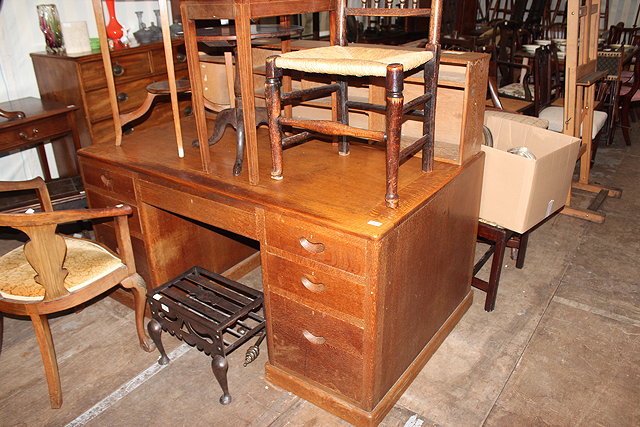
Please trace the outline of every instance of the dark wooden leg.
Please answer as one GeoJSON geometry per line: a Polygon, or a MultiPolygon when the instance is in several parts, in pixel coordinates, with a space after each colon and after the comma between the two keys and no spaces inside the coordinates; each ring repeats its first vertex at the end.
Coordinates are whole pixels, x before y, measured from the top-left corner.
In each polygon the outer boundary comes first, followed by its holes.
{"type": "Polygon", "coordinates": [[[236,111],[236,159],[233,168],[233,176],[239,176],[242,170],[242,165],[244,157],[245,141],[245,129],[244,124],[243,111],[241,108],[237,108],[236,111]]]}
{"type": "Polygon", "coordinates": [[[0,355],[2,351],[3,337],[3,321],[4,317],[2,313],[0,311],[0,355]]]}
{"type": "Polygon", "coordinates": [[[144,326],[144,316],[146,305],[146,288],[144,280],[139,274],[135,273],[125,279],[121,282],[122,286],[132,291],[134,297],[135,309],[135,316],[136,328],[139,340],[140,346],[144,351],[149,352],[153,351],[155,348],[152,341],[146,334],[144,326]]]}
{"type": "Polygon", "coordinates": [[[386,87],[386,134],[387,138],[386,145],[386,184],[387,188],[385,198],[387,206],[391,208],[398,208],[398,173],[402,117],[403,99],[403,68],[401,64],[391,64],[387,66],[386,87]]]}
{"type": "MultiPolygon", "coordinates": [[[[625,99],[623,102],[621,112],[621,120],[622,130],[625,142],[628,147],[631,141],[630,140],[630,136],[629,132],[630,126],[630,119],[629,121],[630,115],[630,100],[625,99]]],[[[640,66],[640,64],[637,65],[640,66]]]]}
{"type": "Polygon", "coordinates": [[[222,389],[223,394],[220,398],[220,403],[224,405],[231,404],[232,398],[228,391],[227,377],[228,365],[227,361],[225,357],[220,355],[214,355],[211,364],[213,372],[216,378],[222,389]]]}
{"type": "Polygon", "coordinates": [[[439,58],[439,48],[434,54],[434,59],[426,63],[424,67],[424,75],[425,93],[431,93],[431,97],[427,102],[424,108],[423,129],[423,134],[427,136],[427,140],[422,149],[422,171],[429,172],[433,171],[434,161],[435,120],[437,82],[439,58]]]}
{"type": "Polygon", "coordinates": [[[282,159],[283,155],[282,138],[282,133],[279,118],[281,114],[281,94],[280,90],[281,86],[282,70],[276,67],[275,60],[278,56],[272,56],[266,59],[266,70],[265,93],[267,108],[269,130],[272,156],[272,167],[271,178],[278,180],[283,179],[282,168],[282,159]]]}
{"type": "Polygon", "coordinates": [[[503,262],[505,250],[511,233],[504,229],[498,229],[495,241],[495,252],[494,252],[491,266],[486,299],[484,309],[489,312],[494,310],[495,304],[503,262]]]}
{"type": "Polygon", "coordinates": [[[162,331],[162,327],[160,323],[155,319],[151,319],[147,325],[148,332],[156,347],[160,353],[161,357],[157,360],[160,365],[167,365],[170,361],[163,346],[161,338],[162,331]]]}
{"type": "Polygon", "coordinates": [[[520,236],[519,240],[519,244],[518,253],[516,261],[516,268],[522,269],[524,265],[527,247],[528,242],[529,232],[525,232],[520,236]]]}
{"type": "Polygon", "coordinates": [[[52,409],[57,409],[61,407],[62,403],[62,394],[59,374],[55,351],[50,329],[46,315],[41,315],[37,313],[31,313],[30,317],[32,321],[38,342],[45,371],[50,398],[50,404],[52,409]]]}
{"type": "MultiPolygon", "coordinates": [[[[342,76],[338,76],[337,82],[340,88],[336,92],[337,121],[348,126],[349,120],[347,103],[348,95],[348,90],[346,78],[342,76]]],[[[350,153],[350,148],[347,136],[342,135],[338,138],[339,154],[345,156],[350,153]]]]}

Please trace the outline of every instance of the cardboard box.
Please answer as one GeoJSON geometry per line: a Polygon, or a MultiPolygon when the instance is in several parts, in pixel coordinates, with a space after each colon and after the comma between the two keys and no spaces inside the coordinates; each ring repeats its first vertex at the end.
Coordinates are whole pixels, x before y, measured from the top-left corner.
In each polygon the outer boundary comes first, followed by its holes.
{"type": "Polygon", "coordinates": [[[480,211],[480,218],[516,232],[523,233],[563,206],[568,195],[580,145],[580,139],[544,129],[496,117],[489,117],[486,124],[493,134],[493,148],[485,146],[480,147],[485,153],[485,162],[480,211]],[[536,156],[535,160],[507,152],[509,148],[525,146],[536,156]]]}

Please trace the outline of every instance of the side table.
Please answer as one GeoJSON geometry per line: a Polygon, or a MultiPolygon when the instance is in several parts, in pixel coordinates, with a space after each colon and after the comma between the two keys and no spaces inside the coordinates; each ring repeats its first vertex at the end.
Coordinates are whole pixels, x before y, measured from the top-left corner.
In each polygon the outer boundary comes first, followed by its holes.
{"type": "MultiPolygon", "coordinates": [[[[4,114],[0,118],[0,152],[5,153],[12,150],[19,150],[33,147],[37,149],[39,159],[43,172],[45,180],[51,180],[51,173],[47,162],[43,144],[45,142],[56,140],[68,135],[72,135],[75,150],[80,149],[80,141],[73,113],[79,108],[74,105],[66,105],[58,102],[42,100],[30,97],[0,103],[0,109],[4,114]],[[22,118],[20,114],[6,114],[12,112],[24,113],[22,118]],[[14,116],[17,118],[5,118],[8,116],[14,116]]],[[[75,170],[77,174],[77,163],[74,154],[75,170]]]]}
{"type": "MultiPolygon", "coordinates": [[[[245,135],[242,96],[240,85],[239,67],[235,66],[236,74],[234,81],[234,87],[235,107],[225,109],[219,112],[216,118],[212,134],[208,140],[208,145],[213,145],[221,139],[227,125],[231,125],[237,132],[236,140],[237,144],[236,160],[233,167],[233,175],[237,176],[241,173],[244,156],[245,142],[245,135]]],[[[197,31],[198,39],[211,47],[233,47],[233,53],[237,60],[237,50],[236,45],[237,35],[235,26],[217,26],[219,27],[202,28],[197,31]]],[[[250,39],[267,38],[279,38],[300,35],[304,27],[291,25],[272,25],[250,25],[250,39]]],[[[257,106],[254,110],[255,114],[255,125],[267,124],[267,117],[266,108],[257,106]]],[[[197,139],[193,145],[199,145],[197,139]]]]}

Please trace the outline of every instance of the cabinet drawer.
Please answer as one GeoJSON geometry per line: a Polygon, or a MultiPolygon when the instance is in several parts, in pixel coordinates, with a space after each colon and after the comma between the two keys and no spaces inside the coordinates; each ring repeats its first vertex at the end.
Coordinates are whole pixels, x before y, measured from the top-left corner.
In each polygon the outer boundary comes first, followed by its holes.
{"type": "Polygon", "coordinates": [[[278,295],[270,293],[270,315],[273,320],[271,337],[273,352],[269,354],[271,362],[276,366],[280,366],[319,383],[357,401],[362,400],[363,386],[362,330],[318,311],[314,311],[278,295]]]}
{"type": "Polygon", "coordinates": [[[327,307],[355,317],[359,319],[363,319],[363,311],[364,289],[361,285],[318,270],[311,267],[307,267],[266,252],[266,282],[270,290],[284,290],[293,294],[308,305],[313,306],[317,305],[327,307]]]}
{"type": "MultiPolygon", "coordinates": [[[[184,45],[179,46],[173,46],[173,56],[174,68],[176,71],[181,70],[187,70],[187,60],[184,45]]],[[[163,49],[155,49],[151,51],[151,60],[153,65],[153,69],[155,73],[161,72],[166,74],[166,62],[163,49]]]]}
{"type": "Polygon", "coordinates": [[[362,276],[365,270],[366,241],[317,225],[298,220],[280,214],[273,214],[267,216],[266,225],[266,240],[267,244],[298,255],[362,276]]]}
{"type": "MultiPolygon", "coordinates": [[[[141,105],[144,101],[147,95],[146,87],[154,81],[150,78],[147,78],[126,83],[122,83],[116,84],[116,90],[119,110],[120,114],[132,111],[141,105]]],[[[87,112],[91,121],[96,122],[104,119],[111,118],[112,114],[109,98],[108,89],[106,87],[86,93],[86,98],[87,112]]]]}
{"type": "MultiPolygon", "coordinates": [[[[115,56],[114,54],[111,59],[112,63],[112,71],[116,84],[121,80],[127,80],[135,78],[145,77],[151,75],[151,67],[148,52],[140,52],[136,53],[115,56]]],[[[98,60],[84,63],[80,65],[82,80],[85,90],[88,90],[106,87],[106,78],[102,61],[98,60]]]]}
{"type": "MultiPolygon", "coordinates": [[[[123,203],[122,201],[104,195],[97,192],[87,190],[86,195],[89,207],[93,208],[112,207],[123,203]]],[[[141,229],[137,207],[135,205],[131,205],[132,209],[132,215],[128,217],[130,233],[139,237],[142,237],[141,229]]],[[[111,224],[111,219],[106,223],[111,224]]]]}
{"type": "Polygon", "coordinates": [[[136,205],[136,200],[133,180],[132,177],[101,167],[91,162],[82,160],[82,171],[85,185],[94,187],[102,193],[107,195],[116,200],[126,203],[136,205]]]}
{"type": "Polygon", "coordinates": [[[11,128],[0,132],[0,150],[5,151],[16,147],[23,146],[57,137],[70,132],[70,129],[67,121],[58,117],[52,117],[46,119],[38,120],[29,124],[16,128],[11,128]]]}

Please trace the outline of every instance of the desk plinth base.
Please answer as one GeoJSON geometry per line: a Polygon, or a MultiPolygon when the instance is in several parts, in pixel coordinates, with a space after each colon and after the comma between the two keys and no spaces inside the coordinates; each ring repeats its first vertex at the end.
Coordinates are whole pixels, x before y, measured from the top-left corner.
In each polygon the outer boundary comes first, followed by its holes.
{"type": "Polygon", "coordinates": [[[413,381],[432,356],[469,308],[473,300],[473,291],[470,291],[414,360],[407,368],[372,411],[367,411],[352,404],[329,392],[325,388],[310,380],[303,379],[290,373],[284,369],[274,366],[269,362],[265,365],[266,379],[273,384],[283,388],[312,403],[355,425],[362,426],[375,426],[380,423],[413,381]]]}

